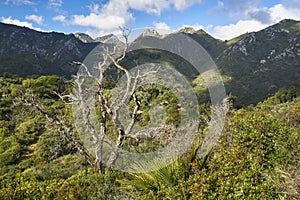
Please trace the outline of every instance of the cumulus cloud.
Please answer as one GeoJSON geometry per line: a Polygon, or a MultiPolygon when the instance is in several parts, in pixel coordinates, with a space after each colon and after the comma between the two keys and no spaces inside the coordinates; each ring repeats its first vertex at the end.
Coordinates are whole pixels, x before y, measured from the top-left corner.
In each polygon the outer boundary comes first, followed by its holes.
{"type": "Polygon", "coordinates": [[[268,25],[262,23],[256,20],[240,20],[235,24],[231,24],[223,26],[217,26],[213,28],[213,32],[211,34],[216,38],[225,40],[227,39],[231,39],[235,37],[243,34],[247,32],[259,31],[260,30],[267,27],[268,25]]]}
{"type": "Polygon", "coordinates": [[[280,20],[287,19],[291,19],[300,20],[300,6],[299,8],[295,7],[296,8],[290,7],[285,7],[285,6],[281,4],[278,4],[270,8],[271,16],[273,22],[279,22],[280,20]]]}
{"type": "Polygon", "coordinates": [[[116,29],[120,27],[124,27],[129,21],[134,19],[132,14],[128,12],[127,7],[127,3],[124,1],[120,1],[113,0],[105,4],[100,10],[100,6],[95,5],[91,8],[90,6],[90,14],[88,15],[73,15],[72,18],[71,24],[76,25],[97,28],[95,29],[102,30],[106,30],[104,31],[112,30],[116,29]]]}
{"type": "MultiPolygon", "coordinates": [[[[277,4],[272,7],[268,8],[260,8],[248,7],[247,12],[244,12],[244,18],[240,20],[236,23],[222,26],[215,26],[211,28],[210,34],[219,39],[231,39],[240,35],[244,33],[249,32],[258,31],[267,27],[284,19],[291,19],[300,20],[300,6],[296,7],[292,7],[290,3],[296,2],[296,0],[284,0],[285,4],[277,4]]],[[[220,3],[220,7],[224,6],[223,3],[220,3]]],[[[236,0],[231,0],[234,1],[236,0]]]]}
{"type": "Polygon", "coordinates": [[[156,30],[161,34],[167,34],[171,32],[172,32],[171,27],[164,22],[158,22],[153,24],[155,29],[156,30]]]}
{"type": "Polygon", "coordinates": [[[27,15],[26,14],[25,19],[28,20],[32,21],[40,25],[44,24],[43,23],[43,16],[31,15],[27,15]]]}
{"type": "Polygon", "coordinates": [[[6,18],[2,17],[1,20],[1,22],[8,24],[14,24],[14,25],[26,27],[34,29],[33,28],[33,27],[32,23],[30,23],[26,21],[21,21],[17,19],[12,19],[12,17],[10,16],[6,18]]]}
{"type": "Polygon", "coordinates": [[[29,0],[7,0],[3,3],[7,5],[9,4],[18,5],[34,5],[35,3],[33,1],[29,0]]]}
{"type": "Polygon", "coordinates": [[[87,16],[81,15],[77,15],[73,16],[73,22],[71,22],[75,25],[85,26],[90,27],[94,27],[98,29],[109,30],[116,29],[114,28],[126,26],[125,25],[126,23],[126,19],[120,16],[114,15],[99,15],[92,13],[91,14],[87,16]]]}
{"type": "MultiPolygon", "coordinates": [[[[132,10],[142,11],[151,14],[159,15],[164,10],[173,7],[177,10],[181,10],[186,8],[194,4],[203,2],[200,0],[155,0],[157,1],[149,0],[125,0],[121,1],[117,0],[111,0],[103,5],[95,4],[89,6],[90,13],[87,15],[73,15],[72,17],[71,24],[80,26],[84,26],[94,28],[98,30],[109,31],[109,30],[113,31],[119,28],[119,27],[123,27],[131,23],[135,18],[131,11],[132,10]]],[[[162,26],[162,24],[159,25],[162,26]]]]}
{"type": "Polygon", "coordinates": [[[66,17],[63,15],[58,15],[52,18],[53,21],[65,22],[66,21],[66,17]]]}
{"type": "Polygon", "coordinates": [[[25,21],[21,21],[17,19],[14,19],[10,16],[6,18],[2,17],[1,18],[1,22],[8,24],[13,24],[19,26],[25,27],[37,30],[38,31],[43,31],[42,29],[34,27],[32,23],[25,21]]]}

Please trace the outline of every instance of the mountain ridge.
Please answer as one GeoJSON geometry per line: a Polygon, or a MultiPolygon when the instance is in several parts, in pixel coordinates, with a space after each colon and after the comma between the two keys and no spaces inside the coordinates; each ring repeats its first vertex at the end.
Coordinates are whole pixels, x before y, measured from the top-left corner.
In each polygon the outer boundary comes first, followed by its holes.
{"type": "Polygon", "coordinates": [[[293,20],[284,20],[282,21],[257,32],[246,33],[230,45],[217,57],[215,61],[219,67],[221,74],[232,78],[230,83],[225,84],[228,93],[231,93],[235,96],[243,96],[240,100],[241,102],[254,103],[258,102],[275,93],[279,88],[293,86],[300,86],[300,22],[293,20]],[[253,98],[256,92],[261,93],[258,94],[259,98],[253,98]]]}
{"type": "MultiPolygon", "coordinates": [[[[227,93],[237,97],[238,104],[247,104],[256,103],[272,95],[281,87],[300,86],[300,21],[287,19],[256,32],[246,33],[230,40],[224,41],[216,39],[201,29],[195,30],[188,27],[162,37],[156,32],[149,30],[138,37],[145,38],[153,38],[159,40],[178,34],[186,34],[203,46],[211,56],[217,65],[224,80],[227,93]]],[[[22,27],[0,23],[0,74],[7,72],[22,76],[33,75],[47,75],[54,74],[65,77],[70,77],[78,71],[77,66],[70,64],[74,61],[83,61],[86,55],[95,47],[99,44],[116,36],[109,35],[93,39],[88,35],[79,33],[66,35],[66,34],[53,32],[45,33],[22,27]]],[[[185,69],[188,64],[184,62],[178,62],[179,71],[191,72],[185,69]]],[[[162,59],[164,55],[159,55],[156,51],[154,57],[162,59]]],[[[142,56],[147,61],[148,52],[144,52],[142,56]]],[[[190,74],[191,78],[195,78],[195,74],[190,74]]]]}
{"type": "Polygon", "coordinates": [[[40,75],[46,75],[55,74],[61,76],[69,76],[77,72],[77,67],[69,64],[73,61],[82,61],[85,57],[97,44],[87,43],[87,45],[73,35],[75,34],[68,34],[53,32],[41,32],[33,30],[29,28],[8,24],[0,23],[0,74],[7,72],[17,74],[21,76],[31,75],[35,74],[40,75]]]}

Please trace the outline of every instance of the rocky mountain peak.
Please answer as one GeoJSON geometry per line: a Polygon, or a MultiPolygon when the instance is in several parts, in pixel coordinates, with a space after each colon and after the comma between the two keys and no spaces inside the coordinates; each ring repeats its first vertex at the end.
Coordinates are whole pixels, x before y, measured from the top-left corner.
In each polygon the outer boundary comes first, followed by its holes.
{"type": "Polygon", "coordinates": [[[82,33],[75,33],[74,36],[80,40],[85,43],[90,43],[95,42],[88,34],[82,33]]]}
{"type": "Polygon", "coordinates": [[[151,37],[161,38],[162,37],[156,30],[152,29],[145,29],[141,34],[142,37],[150,36],[151,37]]]}
{"type": "Polygon", "coordinates": [[[178,32],[180,32],[189,34],[193,34],[197,31],[192,27],[183,27],[185,28],[181,28],[178,32]]]}

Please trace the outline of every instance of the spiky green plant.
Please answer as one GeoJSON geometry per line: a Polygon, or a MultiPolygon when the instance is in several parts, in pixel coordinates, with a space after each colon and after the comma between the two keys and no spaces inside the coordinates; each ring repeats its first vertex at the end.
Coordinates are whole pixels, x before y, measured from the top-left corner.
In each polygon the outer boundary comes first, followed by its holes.
{"type": "Polygon", "coordinates": [[[170,161],[163,157],[158,157],[151,161],[145,161],[137,163],[131,164],[132,171],[148,171],[144,173],[128,173],[127,178],[118,181],[121,185],[121,190],[127,193],[138,192],[142,192],[149,191],[155,194],[162,190],[176,185],[178,182],[186,180],[190,172],[191,164],[196,157],[199,146],[198,144],[192,147],[190,151],[189,151],[181,157],[170,161]],[[157,168],[159,170],[153,170],[157,168]]]}

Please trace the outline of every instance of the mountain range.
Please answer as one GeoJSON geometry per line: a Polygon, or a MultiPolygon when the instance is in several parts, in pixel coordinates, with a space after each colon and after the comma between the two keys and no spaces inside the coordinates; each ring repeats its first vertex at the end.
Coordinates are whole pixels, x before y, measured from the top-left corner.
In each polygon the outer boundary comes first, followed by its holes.
{"type": "Polygon", "coordinates": [[[83,60],[85,57],[97,44],[93,43],[84,43],[72,34],[66,35],[67,34],[52,32],[48,33],[40,32],[24,27],[0,23],[0,75],[6,72],[16,74],[21,76],[34,75],[48,75],[55,74],[61,76],[69,77],[77,72],[77,66],[72,64],[73,61],[83,60]]]}
{"type": "MultiPolygon", "coordinates": [[[[180,30],[178,32],[167,35],[162,38],[156,33],[152,31],[145,32],[139,37],[155,37],[159,40],[169,37],[180,32],[189,36],[203,46],[215,62],[224,80],[226,91],[228,95],[237,96],[236,100],[238,104],[246,105],[258,102],[275,93],[280,88],[285,87],[296,86],[300,87],[300,22],[286,19],[263,30],[256,32],[247,33],[230,40],[222,41],[214,38],[204,31],[187,27],[180,30]]],[[[82,61],[92,49],[114,35],[110,35],[93,39],[84,33],[68,34],[58,33],[54,32],[48,33],[39,32],[28,28],[0,23],[0,74],[7,72],[22,76],[35,75],[47,75],[54,74],[68,78],[78,70],[77,66],[73,64],[73,61],[82,61]]],[[[175,63],[178,61],[170,58],[180,71],[186,71],[190,74],[190,78],[194,79],[200,74],[195,74],[185,69],[189,64],[185,62],[175,63]]],[[[165,56],[157,55],[159,61],[165,56]]],[[[143,59],[147,60],[147,55],[142,54],[143,59]]]]}

